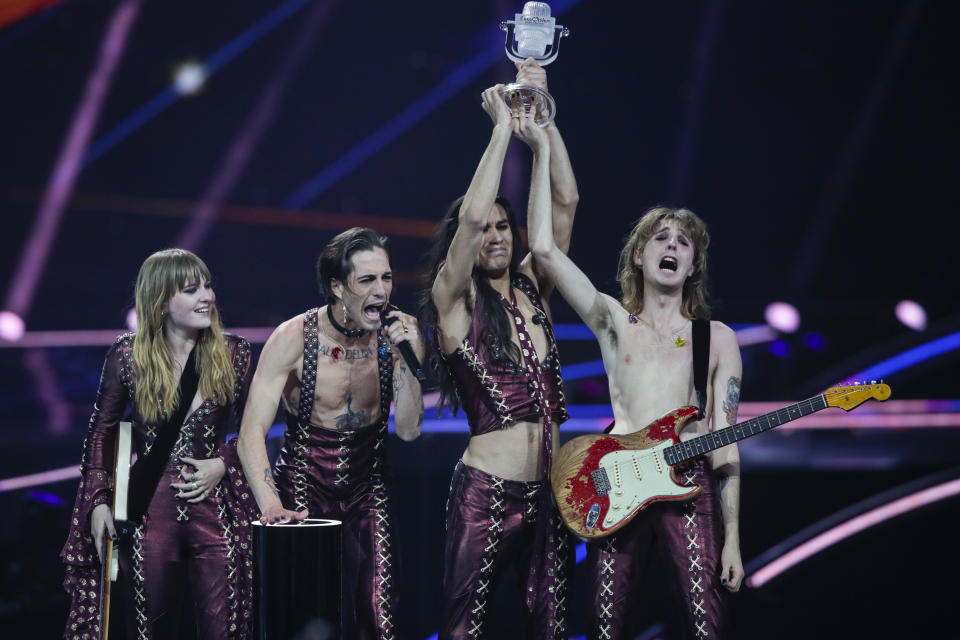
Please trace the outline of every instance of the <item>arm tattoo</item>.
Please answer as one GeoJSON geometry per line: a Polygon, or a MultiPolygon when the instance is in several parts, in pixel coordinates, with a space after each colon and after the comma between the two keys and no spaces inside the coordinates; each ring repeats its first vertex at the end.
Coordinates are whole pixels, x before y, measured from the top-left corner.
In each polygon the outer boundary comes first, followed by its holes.
{"type": "Polygon", "coordinates": [[[352,411],[351,407],[352,399],[352,395],[348,393],[347,400],[347,412],[336,417],[336,428],[339,430],[345,430],[358,429],[367,425],[367,418],[365,410],[361,410],[357,412],[352,411]]]}
{"type": "Polygon", "coordinates": [[[727,387],[727,393],[722,405],[726,417],[727,425],[732,425],[736,423],[739,403],[741,384],[741,380],[735,376],[731,376],[728,380],[727,387]]]}
{"type": "Polygon", "coordinates": [[[394,399],[402,387],[404,383],[403,375],[406,373],[407,369],[403,362],[398,363],[399,371],[394,375],[393,382],[393,387],[394,399]]]}
{"type": "Polygon", "coordinates": [[[264,468],[264,474],[263,478],[264,482],[279,499],[279,495],[280,496],[278,488],[276,486],[271,473],[271,467],[264,468]]]}

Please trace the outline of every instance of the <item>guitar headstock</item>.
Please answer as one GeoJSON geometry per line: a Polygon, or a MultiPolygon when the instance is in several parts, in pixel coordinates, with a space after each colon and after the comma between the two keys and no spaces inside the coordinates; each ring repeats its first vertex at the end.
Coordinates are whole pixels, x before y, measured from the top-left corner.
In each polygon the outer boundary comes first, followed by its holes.
{"type": "Polygon", "coordinates": [[[855,382],[847,385],[841,385],[827,390],[824,394],[828,406],[841,408],[848,411],[871,399],[886,401],[891,395],[890,387],[886,384],[872,381],[868,383],[855,382]]]}

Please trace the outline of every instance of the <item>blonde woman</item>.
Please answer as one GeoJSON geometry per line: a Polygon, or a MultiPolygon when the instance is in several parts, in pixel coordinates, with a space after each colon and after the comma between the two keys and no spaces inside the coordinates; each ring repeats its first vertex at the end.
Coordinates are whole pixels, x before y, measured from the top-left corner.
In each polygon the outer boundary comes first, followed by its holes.
{"type": "Polygon", "coordinates": [[[136,284],[137,333],[118,336],[106,358],[81,462],[82,476],[68,539],[61,553],[67,572],[64,584],[73,601],[65,631],[65,638],[98,638],[101,618],[98,600],[100,560],[106,536],[119,540],[125,617],[131,638],[180,638],[180,614],[188,597],[192,600],[199,639],[247,638],[251,613],[249,545],[245,543],[249,519],[242,503],[247,485],[233,483],[232,476],[242,477],[234,449],[224,442],[229,429],[238,426],[252,369],[249,343],[242,338],[222,332],[210,272],[201,259],[187,250],[169,249],[152,254],[141,267],[136,284]],[[114,522],[111,511],[113,454],[117,425],[126,415],[133,425],[133,445],[138,459],[131,469],[128,522],[114,522]]]}

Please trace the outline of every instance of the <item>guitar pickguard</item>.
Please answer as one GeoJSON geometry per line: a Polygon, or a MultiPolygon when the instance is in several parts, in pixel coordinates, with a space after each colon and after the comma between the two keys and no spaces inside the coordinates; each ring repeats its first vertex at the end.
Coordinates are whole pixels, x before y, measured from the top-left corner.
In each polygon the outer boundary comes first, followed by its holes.
{"type": "Polygon", "coordinates": [[[671,468],[663,458],[663,450],[671,444],[665,441],[653,449],[615,451],[604,456],[599,463],[599,469],[604,471],[610,480],[609,505],[600,524],[600,530],[609,530],[619,528],[623,522],[654,501],[675,499],[698,491],[698,487],[685,487],[677,485],[670,474],[671,468]]]}

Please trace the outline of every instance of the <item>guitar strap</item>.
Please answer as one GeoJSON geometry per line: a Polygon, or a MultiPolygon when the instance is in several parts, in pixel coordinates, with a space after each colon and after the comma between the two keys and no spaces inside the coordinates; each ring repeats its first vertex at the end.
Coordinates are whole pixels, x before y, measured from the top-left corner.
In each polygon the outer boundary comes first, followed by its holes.
{"type": "Polygon", "coordinates": [[[708,320],[698,318],[692,321],[692,336],[694,383],[698,401],[698,420],[704,419],[706,415],[706,389],[709,365],[710,343],[710,325],[708,320]]]}
{"type": "Polygon", "coordinates": [[[172,415],[165,423],[158,425],[158,433],[148,453],[137,460],[130,472],[130,490],[128,510],[128,521],[140,524],[157,487],[190,406],[198,388],[199,376],[195,363],[196,347],[191,352],[184,367],[179,384],[180,400],[172,415]]]}

